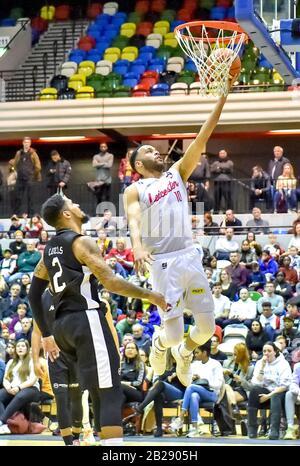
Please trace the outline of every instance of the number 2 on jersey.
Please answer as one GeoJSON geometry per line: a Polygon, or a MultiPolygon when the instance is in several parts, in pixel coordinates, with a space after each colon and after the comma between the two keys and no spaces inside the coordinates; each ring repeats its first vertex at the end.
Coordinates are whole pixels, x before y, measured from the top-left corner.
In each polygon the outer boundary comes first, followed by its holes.
{"type": "Polygon", "coordinates": [[[59,270],[54,274],[53,279],[53,283],[54,291],[57,293],[59,293],[63,291],[66,286],[66,284],[67,283],[63,282],[60,284],[59,285],[59,280],[62,276],[63,272],[62,267],[58,258],[59,257],[54,257],[52,261],[52,266],[54,267],[58,267],[59,270]]]}

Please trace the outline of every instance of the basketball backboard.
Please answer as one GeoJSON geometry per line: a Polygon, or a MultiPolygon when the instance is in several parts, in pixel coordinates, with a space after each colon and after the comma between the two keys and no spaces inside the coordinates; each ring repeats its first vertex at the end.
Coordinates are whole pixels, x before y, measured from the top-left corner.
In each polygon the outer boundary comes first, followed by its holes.
{"type": "Polygon", "coordinates": [[[291,31],[287,31],[292,29],[291,20],[296,18],[296,8],[298,0],[235,0],[235,15],[237,20],[266,58],[281,75],[287,84],[291,84],[300,76],[296,68],[297,59],[296,54],[300,49],[300,38],[294,39],[291,36],[291,31]],[[287,32],[288,40],[284,39],[283,31],[287,32]]]}

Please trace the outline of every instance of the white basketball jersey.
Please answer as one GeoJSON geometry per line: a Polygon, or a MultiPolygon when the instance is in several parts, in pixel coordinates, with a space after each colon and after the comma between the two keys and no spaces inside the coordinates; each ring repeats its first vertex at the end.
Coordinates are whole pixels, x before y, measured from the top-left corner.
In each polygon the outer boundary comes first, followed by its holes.
{"type": "Polygon", "coordinates": [[[182,250],[193,245],[191,223],[189,217],[187,191],[185,186],[179,173],[176,169],[172,168],[159,178],[150,178],[142,179],[135,183],[137,189],[139,194],[139,199],[142,213],[141,228],[142,243],[151,254],[162,254],[182,250]]]}

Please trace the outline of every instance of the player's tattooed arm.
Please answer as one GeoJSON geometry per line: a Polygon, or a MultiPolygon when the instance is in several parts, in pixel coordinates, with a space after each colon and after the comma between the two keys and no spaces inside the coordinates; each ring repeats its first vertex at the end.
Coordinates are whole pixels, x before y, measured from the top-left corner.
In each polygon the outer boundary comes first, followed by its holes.
{"type": "Polygon", "coordinates": [[[120,277],[116,276],[105,262],[100,254],[100,251],[94,240],[86,236],[80,236],[73,242],[73,252],[78,261],[83,265],[87,266],[100,282],[108,291],[125,296],[130,297],[144,299],[149,299],[150,302],[157,305],[164,310],[167,308],[167,304],[164,298],[161,294],[134,285],[120,277]]]}
{"type": "Polygon", "coordinates": [[[49,281],[49,277],[48,272],[43,261],[43,259],[41,259],[37,265],[34,272],[34,276],[43,280],[49,281]]]}

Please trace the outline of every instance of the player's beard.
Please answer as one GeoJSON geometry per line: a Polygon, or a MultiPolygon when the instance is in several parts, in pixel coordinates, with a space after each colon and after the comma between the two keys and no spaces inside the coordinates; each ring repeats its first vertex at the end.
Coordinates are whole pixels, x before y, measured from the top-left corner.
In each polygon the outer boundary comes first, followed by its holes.
{"type": "Polygon", "coordinates": [[[160,172],[162,173],[164,169],[164,163],[160,161],[156,160],[143,160],[143,164],[145,169],[148,171],[153,172],[153,171],[160,172]]]}
{"type": "Polygon", "coordinates": [[[83,217],[81,219],[82,224],[84,224],[88,222],[90,218],[89,215],[83,212],[83,217]]]}

